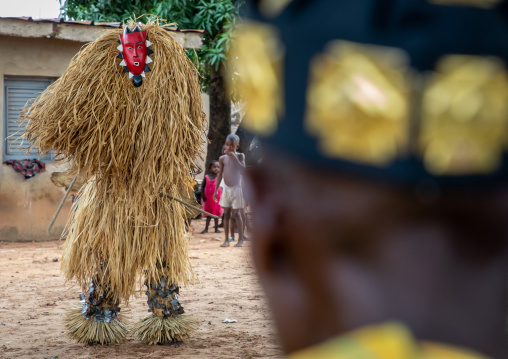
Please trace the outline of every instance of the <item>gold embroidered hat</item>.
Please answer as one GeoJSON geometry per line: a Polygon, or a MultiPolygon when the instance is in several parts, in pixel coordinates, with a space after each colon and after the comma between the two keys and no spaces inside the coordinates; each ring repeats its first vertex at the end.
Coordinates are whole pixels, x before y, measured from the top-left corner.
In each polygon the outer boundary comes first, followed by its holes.
{"type": "Polygon", "coordinates": [[[251,20],[240,26],[232,50],[234,68],[238,75],[237,90],[246,102],[245,128],[259,136],[264,144],[319,165],[404,183],[414,183],[431,177],[444,184],[469,183],[484,179],[508,178],[508,74],[508,8],[503,0],[312,0],[251,1],[249,11],[251,20]]]}

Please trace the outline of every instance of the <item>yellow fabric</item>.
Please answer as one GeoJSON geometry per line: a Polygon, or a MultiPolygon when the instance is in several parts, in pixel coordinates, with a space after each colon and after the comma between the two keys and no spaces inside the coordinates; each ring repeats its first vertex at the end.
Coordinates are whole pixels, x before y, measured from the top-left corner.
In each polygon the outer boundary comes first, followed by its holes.
{"type": "Polygon", "coordinates": [[[463,349],[435,343],[425,342],[417,343],[412,337],[410,332],[402,325],[395,323],[388,323],[383,325],[366,327],[344,336],[337,337],[322,344],[290,355],[288,359],[488,359],[486,356],[463,349]]]}
{"type": "Polygon", "coordinates": [[[269,17],[274,17],[280,14],[292,1],[293,0],[261,0],[260,3],[259,7],[262,14],[269,17]]]}
{"type": "Polygon", "coordinates": [[[464,349],[456,348],[442,344],[434,343],[422,343],[422,345],[425,349],[426,356],[423,358],[444,359],[489,359],[488,357],[473,351],[468,350],[464,349]]]}

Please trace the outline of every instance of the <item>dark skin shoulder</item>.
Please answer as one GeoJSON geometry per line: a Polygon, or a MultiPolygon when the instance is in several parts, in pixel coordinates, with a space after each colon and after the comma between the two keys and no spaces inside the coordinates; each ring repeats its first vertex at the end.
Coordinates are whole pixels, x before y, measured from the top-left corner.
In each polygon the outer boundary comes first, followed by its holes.
{"type": "Polygon", "coordinates": [[[289,354],[365,326],[396,320],[404,324],[413,332],[416,339],[472,349],[496,359],[508,358],[508,348],[505,333],[508,255],[508,223],[505,218],[508,208],[508,187],[504,187],[475,195],[445,196],[433,204],[420,203],[411,191],[380,183],[327,172],[301,165],[279,154],[266,157],[263,166],[249,171],[251,202],[256,229],[253,245],[253,256],[262,285],[266,292],[285,352],[289,354]]]}

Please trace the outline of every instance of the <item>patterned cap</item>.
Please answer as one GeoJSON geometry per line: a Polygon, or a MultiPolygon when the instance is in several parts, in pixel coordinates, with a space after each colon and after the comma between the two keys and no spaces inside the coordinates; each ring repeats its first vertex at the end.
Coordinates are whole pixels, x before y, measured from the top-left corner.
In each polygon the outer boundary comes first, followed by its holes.
{"type": "Polygon", "coordinates": [[[236,88],[247,104],[244,126],[259,137],[268,146],[315,164],[344,171],[401,183],[414,184],[429,178],[443,185],[478,184],[508,179],[508,6],[501,0],[261,0],[250,2],[250,20],[239,26],[232,50],[233,70],[239,74],[236,88]]]}

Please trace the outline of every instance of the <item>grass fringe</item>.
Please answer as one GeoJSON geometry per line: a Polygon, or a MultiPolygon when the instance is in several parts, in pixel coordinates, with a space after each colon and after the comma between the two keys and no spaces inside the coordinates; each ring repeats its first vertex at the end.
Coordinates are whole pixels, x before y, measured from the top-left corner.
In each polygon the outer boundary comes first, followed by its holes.
{"type": "Polygon", "coordinates": [[[135,338],[145,344],[151,345],[172,343],[175,342],[181,342],[188,338],[190,334],[198,329],[198,323],[196,319],[183,315],[174,316],[162,318],[153,315],[141,320],[133,326],[135,338]]]}
{"type": "Polygon", "coordinates": [[[97,344],[102,345],[120,344],[124,341],[128,331],[127,327],[125,323],[126,318],[124,313],[119,314],[119,318],[113,319],[110,323],[100,322],[95,322],[93,316],[88,320],[81,312],[81,307],[70,310],[67,314],[64,321],[67,336],[77,341],[78,343],[86,345],[93,345],[97,344]]]}
{"type": "MultiPolygon", "coordinates": [[[[92,179],[82,190],[82,195],[74,205],[71,212],[73,217],[70,221],[62,258],[61,267],[67,280],[76,279],[85,293],[92,278],[97,277],[100,282],[108,285],[108,296],[113,302],[117,301],[128,302],[130,296],[135,292],[137,282],[142,289],[141,277],[158,278],[169,276],[169,282],[190,285],[195,279],[188,255],[188,241],[185,235],[185,207],[177,202],[160,195],[151,202],[141,206],[127,193],[120,196],[113,194],[104,182],[95,183],[92,179]]],[[[178,197],[177,189],[167,188],[168,193],[178,197]]]]}

